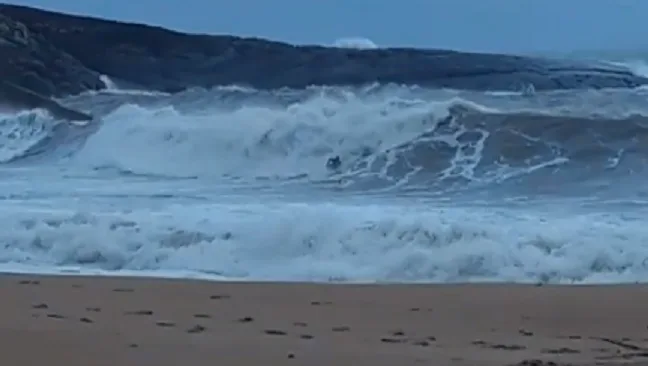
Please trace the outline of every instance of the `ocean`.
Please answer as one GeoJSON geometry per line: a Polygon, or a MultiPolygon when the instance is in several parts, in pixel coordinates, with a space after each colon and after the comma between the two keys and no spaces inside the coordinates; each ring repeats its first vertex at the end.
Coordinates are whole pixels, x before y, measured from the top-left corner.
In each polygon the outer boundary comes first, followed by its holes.
{"type": "MultiPolygon", "coordinates": [[[[643,281],[648,275],[648,188],[642,185],[648,177],[648,88],[621,89],[501,92],[460,91],[388,84],[359,87],[319,87],[260,90],[236,86],[192,89],[174,94],[122,88],[104,76],[108,90],[87,92],[58,100],[68,107],[86,110],[101,118],[85,125],[59,121],[39,110],[0,114],[0,271],[41,273],[135,275],[226,280],[348,282],[487,282],[598,283],[643,281]]],[[[624,63],[638,74],[647,69],[641,61],[624,63]]]]}

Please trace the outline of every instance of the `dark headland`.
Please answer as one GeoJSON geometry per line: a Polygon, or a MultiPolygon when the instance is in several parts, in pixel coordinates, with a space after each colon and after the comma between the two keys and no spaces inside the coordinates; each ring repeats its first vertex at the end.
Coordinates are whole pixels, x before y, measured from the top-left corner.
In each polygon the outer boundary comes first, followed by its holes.
{"type": "Polygon", "coordinates": [[[648,80],[621,68],[581,63],[511,55],[470,53],[445,50],[430,50],[398,48],[365,50],[316,46],[298,46],[269,40],[222,35],[199,35],[182,33],[158,27],[64,14],[23,6],[0,4],[0,96],[9,93],[13,85],[28,89],[44,97],[58,97],[106,87],[99,77],[103,75],[147,89],[174,92],[191,87],[209,87],[235,84],[264,89],[287,87],[301,88],[311,85],[360,85],[378,82],[473,90],[523,90],[532,85],[536,90],[587,88],[632,87],[648,84],[648,80]]]}

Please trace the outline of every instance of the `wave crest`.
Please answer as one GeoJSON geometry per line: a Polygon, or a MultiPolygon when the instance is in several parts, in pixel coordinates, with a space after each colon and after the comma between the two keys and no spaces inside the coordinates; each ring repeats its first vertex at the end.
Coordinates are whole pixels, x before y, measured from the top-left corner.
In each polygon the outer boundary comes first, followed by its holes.
{"type": "Polygon", "coordinates": [[[362,49],[375,49],[379,48],[377,44],[367,38],[361,37],[348,37],[342,38],[336,40],[333,45],[335,47],[345,48],[362,49]]]}
{"type": "MultiPolygon", "coordinates": [[[[2,145],[6,151],[14,151],[5,162],[38,153],[46,157],[53,151],[65,151],[73,164],[94,169],[112,169],[133,174],[173,177],[228,177],[249,180],[265,179],[331,183],[338,188],[373,189],[428,189],[470,184],[490,184],[508,182],[545,184],[548,179],[565,183],[588,179],[641,174],[647,153],[643,142],[647,137],[648,120],[637,110],[608,109],[606,114],[577,105],[569,109],[555,101],[566,101],[573,106],[573,95],[556,93],[535,95],[513,94],[462,94],[457,92],[374,87],[361,90],[323,88],[301,91],[258,92],[248,88],[221,88],[207,92],[196,90],[173,96],[106,94],[102,103],[99,95],[84,96],[98,104],[114,105],[97,124],[85,129],[58,123],[25,123],[36,114],[24,114],[2,121],[7,130],[28,125],[32,132],[19,134],[15,142],[5,141],[2,145]],[[340,159],[340,166],[332,170],[325,164],[332,156],[340,159]]],[[[589,101],[597,101],[594,93],[589,101]]]]}

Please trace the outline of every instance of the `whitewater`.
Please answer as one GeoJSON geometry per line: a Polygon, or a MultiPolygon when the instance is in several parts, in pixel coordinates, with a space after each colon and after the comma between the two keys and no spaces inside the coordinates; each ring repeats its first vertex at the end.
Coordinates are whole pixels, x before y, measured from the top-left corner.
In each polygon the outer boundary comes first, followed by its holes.
{"type": "MultiPolygon", "coordinates": [[[[648,274],[648,189],[644,186],[648,156],[648,89],[631,89],[498,92],[473,92],[378,84],[360,88],[322,87],[261,91],[237,86],[188,90],[175,94],[123,89],[104,76],[108,89],[64,98],[61,103],[99,116],[84,126],[54,119],[42,110],[0,114],[0,270],[14,272],[131,275],[220,279],[344,282],[453,282],[500,281],[558,283],[642,282],[648,274]],[[332,168],[326,162],[338,157],[340,165],[332,168]]],[[[373,49],[373,44],[351,40],[339,43],[373,49]]],[[[626,63],[638,73],[645,69],[642,63],[626,63]]]]}

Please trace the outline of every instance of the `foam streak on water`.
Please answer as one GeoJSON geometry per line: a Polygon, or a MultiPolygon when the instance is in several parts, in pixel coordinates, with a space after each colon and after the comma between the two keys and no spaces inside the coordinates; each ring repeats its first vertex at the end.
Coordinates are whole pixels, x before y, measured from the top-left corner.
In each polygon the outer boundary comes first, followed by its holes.
{"type": "Polygon", "coordinates": [[[111,273],[231,279],[274,280],[440,282],[477,281],[611,282],[640,281],[647,275],[648,231],[645,226],[646,178],[648,114],[645,90],[566,91],[545,93],[474,93],[377,85],[362,89],[318,88],[264,92],[237,87],[187,91],[176,95],[120,90],[113,83],[111,90],[68,98],[63,103],[91,110],[101,118],[89,127],[71,126],[38,111],[0,115],[0,269],[10,271],[111,273]],[[336,156],[341,163],[332,169],[325,163],[336,156]]]}

